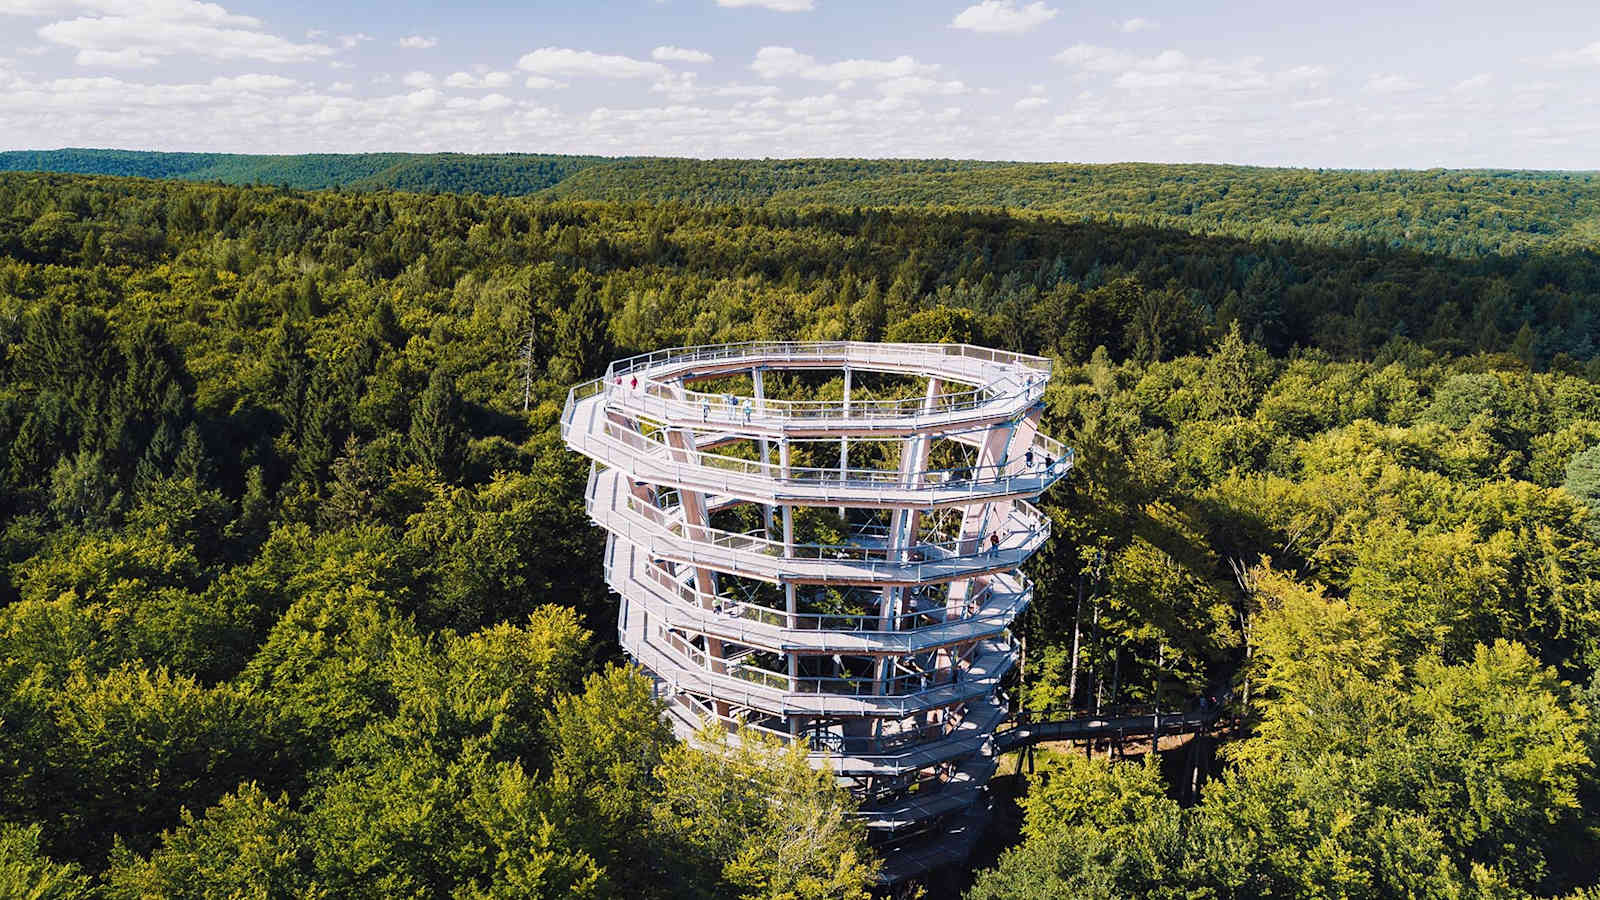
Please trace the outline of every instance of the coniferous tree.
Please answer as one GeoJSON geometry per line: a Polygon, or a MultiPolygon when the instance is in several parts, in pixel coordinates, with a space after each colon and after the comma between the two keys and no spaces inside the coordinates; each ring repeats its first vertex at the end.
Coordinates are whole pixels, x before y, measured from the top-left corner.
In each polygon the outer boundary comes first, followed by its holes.
{"type": "Polygon", "coordinates": [[[420,465],[449,478],[459,467],[465,444],[461,421],[461,403],[453,378],[442,369],[435,369],[430,375],[427,388],[413,405],[408,440],[411,456],[420,465]]]}

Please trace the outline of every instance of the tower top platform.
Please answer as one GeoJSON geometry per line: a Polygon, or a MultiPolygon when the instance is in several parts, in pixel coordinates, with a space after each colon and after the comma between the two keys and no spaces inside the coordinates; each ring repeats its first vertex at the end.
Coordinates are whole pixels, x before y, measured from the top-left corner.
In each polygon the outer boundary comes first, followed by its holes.
{"type": "Polygon", "coordinates": [[[839,342],[755,342],[666,349],[613,362],[604,376],[574,388],[569,403],[604,392],[607,404],[630,416],[645,417],[672,427],[737,426],[741,432],[768,437],[820,438],[846,436],[888,437],[984,426],[1016,417],[1041,400],[1052,366],[1050,359],[961,344],[839,342]],[[966,389],[942,392],[933,399],[920,398],[857,400],[777,400],[736,393],[695,391],[694,383],[756,371],[828,370],[883,373],[932,378],[966,389]]]}

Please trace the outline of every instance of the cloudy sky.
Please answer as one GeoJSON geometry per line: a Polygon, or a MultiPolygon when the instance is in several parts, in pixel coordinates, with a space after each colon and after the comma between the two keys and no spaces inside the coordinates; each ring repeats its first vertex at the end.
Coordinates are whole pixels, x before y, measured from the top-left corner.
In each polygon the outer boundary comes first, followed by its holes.
{"type": "Polygon", "coordinates": [[[1192,161],[1345,167],[1600,168],[1600,2],[1410,2],[1159,1],[1088,4],[1058,0],[901,0],[648,0],[476,3],[312,3],[305,0],[0,0],[0,149],[78,146],[234,152],[511,151],[712,157],[885,156],[1081,161],[1192,161]]]}

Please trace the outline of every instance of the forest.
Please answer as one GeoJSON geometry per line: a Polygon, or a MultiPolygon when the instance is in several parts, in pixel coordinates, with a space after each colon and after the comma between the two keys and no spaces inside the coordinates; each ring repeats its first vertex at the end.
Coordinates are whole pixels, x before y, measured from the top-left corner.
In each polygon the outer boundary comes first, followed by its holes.
{"type": "MultiPolygon", "coordinates": [[[[718,757],[672,741],[648,681],[623,663],[600,566],[603,540],[583,513],[584,462],[561,444],[556,422],[567,388],[620,356],[665,346],[761,339],[963,340],[1054,357],[1045,428],[1077,449],[1077,471],[1042,500],[1056,537],[1032,566],[1039,593],[1020,626],[1030,649],[1018,702],[1037,712],[1231,693],[1241,723],[1198,798],[1184,795],[1154,764],[1046,754],[1026,784],[1020,839],[983,871],[947,873],[923,886],[931,897],[1600,897],[1600,361],[1595,344],[1600,294],[1589,177],[1411,172],[1410,184],[1482,179],[1453,217],[1399,181],[1369,199],[1308,180],[1271,213],[1240,200],[1216,228],[1009,204],[921,207],[916,192],[849,200],[844,180],[814,182],[804,203],[707,193],[661,197],[409,193],[343,183],[327,191],[66,174],[0,173],[0,894],[34,897],[867,897],[877,864],[845,795],[796,756],[749,749],[718,757]],[[1339,211],[1316,223],[1286,212],[1315,205],[1339,211]]],[[[1196,168],[1196,180],[1161,184],[1176,195],[1230,186],[1228,171],[1196,168]]],[[[1226,193],[1265,197],[1274,174],[1257,169],[1226,193]]],[[[1108,174],[1089,179],[1136,202],[1141,187],[1108,174]]]]}
{"type": "Polygon", "coordinates": [[[1533,250],[1592,251],[1600,234],[1600,174],[1592,172],[1537,172],[1506,170],[1360,170],[1271,168],[1220,165],[1024,163],[968,160],[821,159],[707,160],[645,157],[619,158],[533,154],[405,154],[401,153],[262,155],[64,149],[0,152],[0,171],[52,171],[304,188],[376,189],[679,204],[696,207],[761,206],[779,210],[816,207],[985,210],[1069,220],[1144,225],[1255,240],[1296,240],[1360,250],[1403,248],[1458,257],[1524,253],[1533,250]]]}

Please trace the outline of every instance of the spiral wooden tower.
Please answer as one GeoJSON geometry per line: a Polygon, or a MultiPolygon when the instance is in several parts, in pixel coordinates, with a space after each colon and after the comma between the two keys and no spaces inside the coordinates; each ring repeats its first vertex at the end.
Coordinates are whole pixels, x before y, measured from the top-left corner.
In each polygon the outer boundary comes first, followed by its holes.
{"type": "Polygon", "coordinates": [[[586,497],[590,514],[608,533],[605,567],[609,585],[620,595],[619,636],[624,649],[655,678],[680,738],[719,722],[731,737],[741,726],[807,747],[814,765],[832,770],[856,795],[891,882],[964,857],[980,829],[984,786],[996,763],[991,733],[1007,712],[998,689],[1018,656],[1007,628],[1031,600],[1032,585],[1017,569],[1049,538],[1049,521],[1030,502],[1071,469],[1072,452],[1037,430],[1050,360],[965,345],[793,342],[689,347],[615,361],[603,377],[571,389],[561,423],[567,445],[593,460],[586,497]],[[779,399],[785,395],[832,396],[829,400],[779,399]]]}

